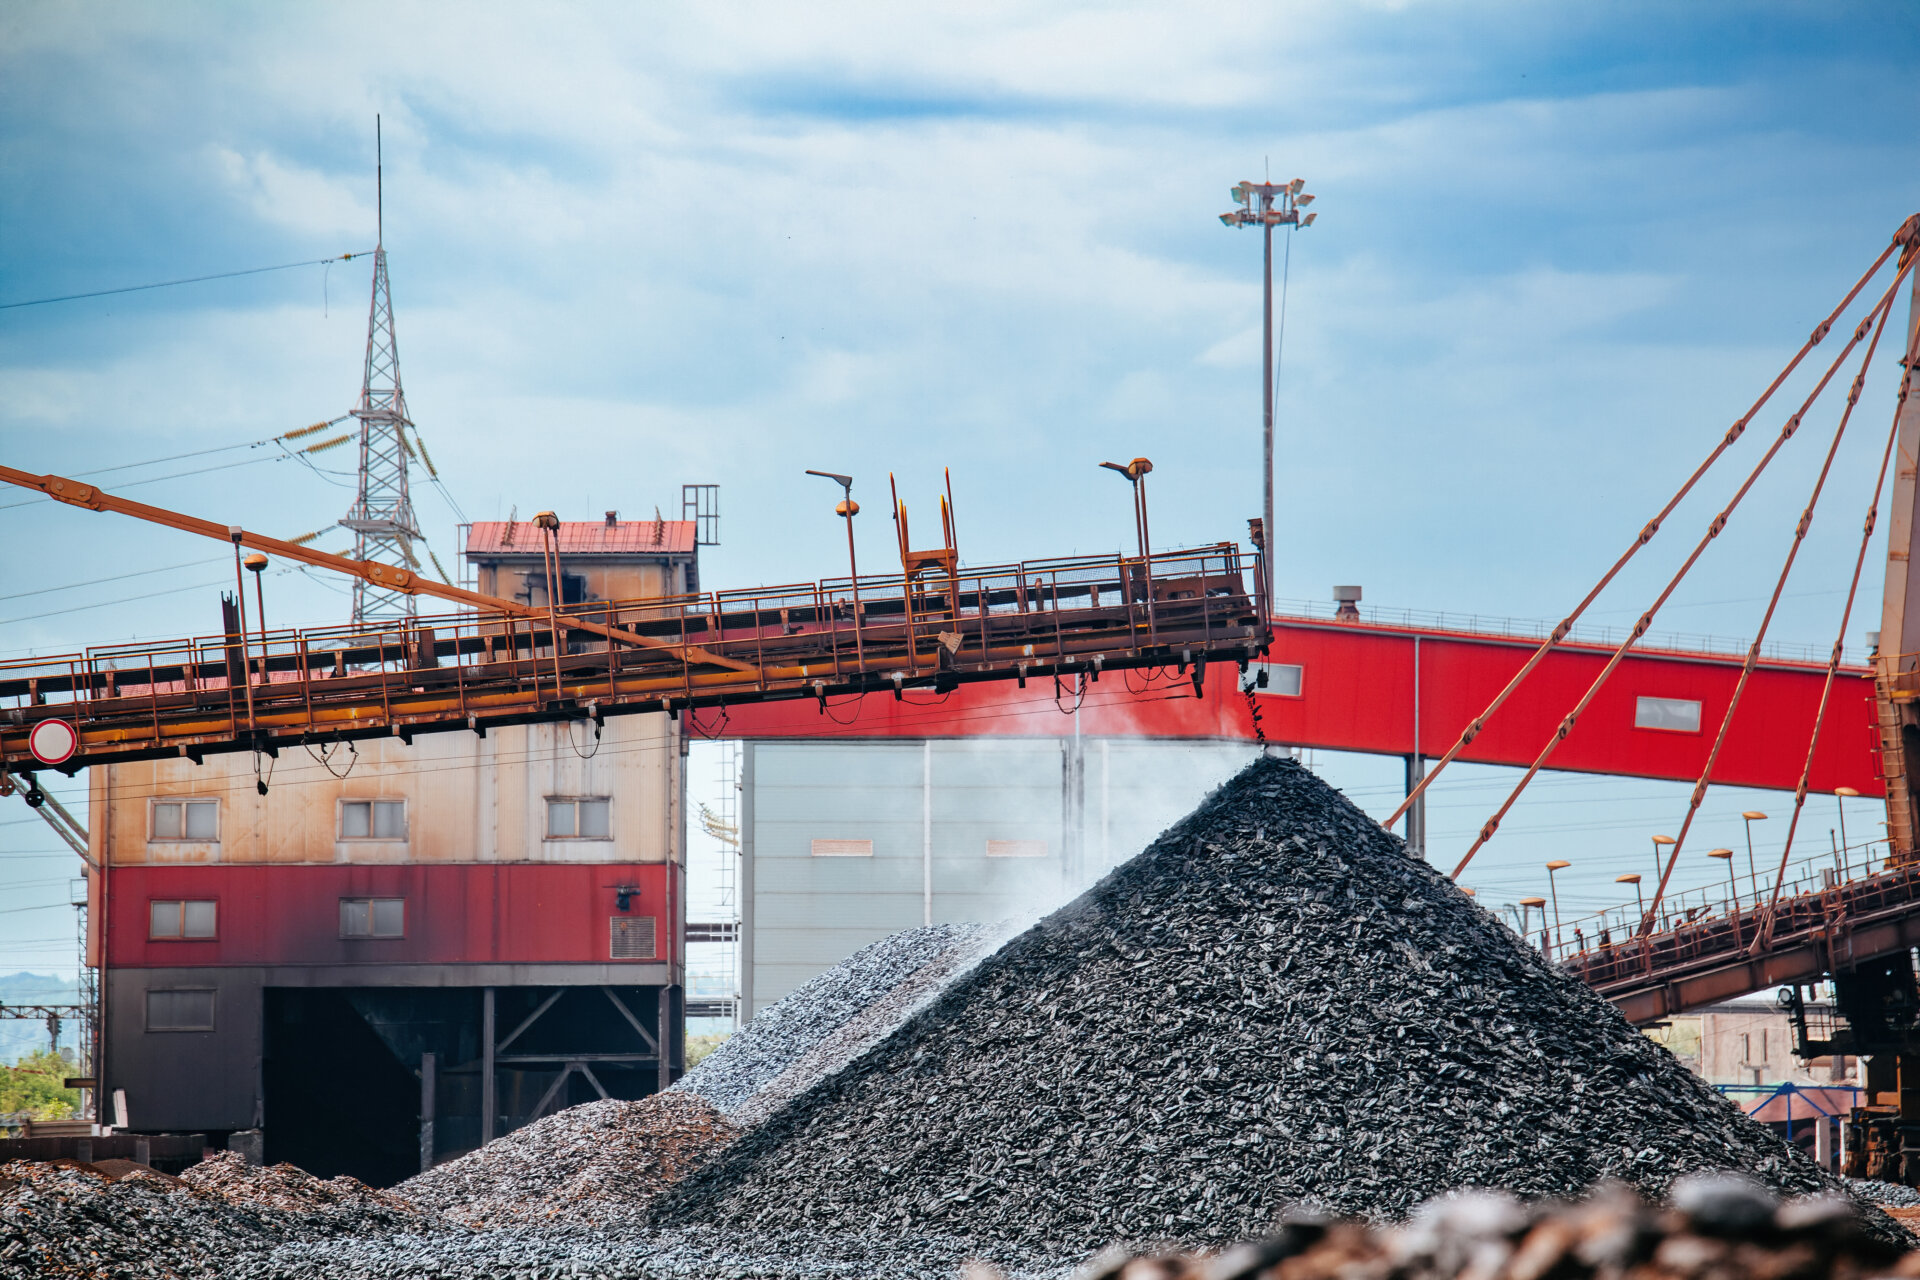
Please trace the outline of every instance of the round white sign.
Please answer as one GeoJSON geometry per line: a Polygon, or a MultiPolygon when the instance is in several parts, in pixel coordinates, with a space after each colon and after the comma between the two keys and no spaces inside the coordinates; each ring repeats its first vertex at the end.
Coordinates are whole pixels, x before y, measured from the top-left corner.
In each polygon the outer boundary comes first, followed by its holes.
{"type": "Polygon", "coordinates": [[[45,765],[62,765],[75,754],[78,744],[77,733],[71,724],[61,719],[49,719],[38,722],[29,733],[29,746],[36,760],[45,765]]]}

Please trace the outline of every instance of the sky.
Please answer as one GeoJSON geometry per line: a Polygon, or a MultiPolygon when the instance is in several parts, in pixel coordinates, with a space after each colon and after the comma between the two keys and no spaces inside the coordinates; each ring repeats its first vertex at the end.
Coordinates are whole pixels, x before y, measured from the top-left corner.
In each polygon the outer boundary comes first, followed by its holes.
{"type": "MultiPolygon", "coordinates": [[[[1240,539],[1260,504],[1260,241],[1218,224],[1236,180],[1304,177],[1320,219],[1279,244],[1286,309],[1277,406],[1278,595],[1324,603],[1334,583],[1362,583],[1367,606],[1557,619],[1588,587],[1920,204],[1920,11],[1908,5],[1398,3],[1242,5],[198,5],[14,4],[0,18],[0,458],[32,472],[87,473],[130,496],[284,536],[326,528],[351,501],[350,448],[298,460],[265,440],[351,408],[364,355],[369,263],[344,262],[42,306],[23,301],[359,253],[385,238],[408,406],[447,486],[416,498],[434,547],[450,565],[457,517],[676,513],[683,482],[721,485],[722,545],[704,554],[704,585],[740,588],[838,573],[844,552],[830,488],[805,468],[850,472],[869,513],[884,511],[888,472],[909,500],[928,504],[951,468],[963,559],[978,563],[1115,550],[1132,540],[1126,491],[1094,464],[1145,455],[1157,545],[1240,539]],[[374,116],[384,131],[384,223],[375,211],[374,116]]],[[[0,661],[215,629],[221,548],[130,522],[0,493],[0,661]]],[[[1591,910],[1650,831],[1678,825],[1685,787],[1557,776],[1508,823],[1481,873],[1489,897],[1542,891],[1546,856],[1574,860],[1560,887],[1591,910]]],[[[1816,414],[1661,617],[1657,630],[1750,637],[1832,423],[1816,414]]],[[[1886,361],[1867,387],[1772,637],[1825,650],[1832,638],[1892,400],[1886,361]]],[[[70,967],[69,858],[17,800],[0,805],[0,969],[70,967]]],[[[1432,844],[1462,849],[1498,794],[1500,770],[1464,770],[1434,796],[1432,844]]],[[[265,583],[274,621],[343,622],[344,584],[276,568],[265,583]]],[[[1690,541],[1679,532],[1655,544],[1591,616],[1628,624],[1690,541]]],[[[1376,812],[1397,800],[1399,762],[1319,755],[1314,766],[1376,812]]],[[[1781,801],[1715,791],[1702,837],[1731,844],[1741,808],[1781,801]]],[[[1731,478],[1686,504],[1669,527],[1697,531],[1731,490],[1731,478]]],[[[892,527],[863,519],[861,552],[880,564],[892,527]]],[[[1761,419],[1775,429],[1803,377],[1761,419]]]]}

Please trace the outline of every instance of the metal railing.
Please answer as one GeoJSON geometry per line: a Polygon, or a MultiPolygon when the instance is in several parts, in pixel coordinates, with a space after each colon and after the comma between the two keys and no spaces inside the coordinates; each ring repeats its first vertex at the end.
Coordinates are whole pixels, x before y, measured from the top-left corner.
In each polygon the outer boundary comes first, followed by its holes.
{"type": "Polygon", "coordinates": [[[1776,905],[1772,903],[1771,878],[1762,870],[1757,895],[1735,899],[1726,887],[1690,889],[1663,902],[1656,929],[1644,938],[1636,937],[1641,913],[1635,904],[1626,904],[1567,924],[1557,937],[1548,926],[1533,944],[1605,994],[1611,987],[1643,981],[1657,974],[1740,958],[1762,940],[1766,949],[1783,949],[1844,924],[1920,906],[1920,865],[1891,863],[1887,841],[1877,840],[1824,851],[1793,863],[1776,905]],[[1575,934],[1575,948],[1564,950],[1564,935],[1575,934]]]}
{"type": "MultiPolygon", "coordinates": [[[[1477,613],[1460,613],[1407,609],[1386,609],[1357,605],[1361,623],[1499,637],[1539,642],[1552,633],[1557,623],[1546,620],[1477,613]]],[[[1650,632],[1635,644],[1635,650],[1714,655],[1743,660],[1752,639],[1711,634],[1650,632]]],[[[1762,658],[1825,665],[1831,651],[1828,647],[1767,640],[1761,647],[1762,658]]],[[[1335,621],[1338,605],[1319,601],[1275,599],[1273,616],[1280,622],[1290,617],[1335,621]]],[[[1575,624],[1566,642],[1615,648],[1631,634],[1632,627],[1597,626],[1584,622],[1575,624]]],[[[1852,665],[1864,668],[1866,659],[1852,665]]]]}
{"type": "Polygon", "coordinates": [[[621,710],[664,709],[995,679],[1134,666],[1251,659],[1267,642],[1259,605],[1246,584],[1258,561],[1231,544],[1137,556],[1064,558],[924,575],[876,574],[847,579],[650,599],[588,602],[550,608],[545,619],[469,610],[374,626],[336,626],[92,647],[80,653],[0,662],[0,765],[31,768],[27,731],[42,718],[68,718],[80,733],[79,763],[256,747],[268,742],[459,727],[621,710]]]}

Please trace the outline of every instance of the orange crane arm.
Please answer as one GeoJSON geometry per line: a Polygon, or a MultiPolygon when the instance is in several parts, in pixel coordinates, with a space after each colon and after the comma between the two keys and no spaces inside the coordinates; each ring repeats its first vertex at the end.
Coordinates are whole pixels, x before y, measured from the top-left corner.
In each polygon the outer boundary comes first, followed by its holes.
{"type": "MultiPolygon", "coordinates": [[[[225,542],[229,541],[282,558],[358,577],[383,589],[435,597],[499,613],[541,621],[549,618],[546,610],[434,581],[407,569],[370,560],[356,560],[294,544],[287,541],[108,494],[96,486],[65,477],[32,474],[0,464],[0,481],[40,492],[57,501],[95,511],[109,511],[225,542]]],[[[561,625],[610,640],[643,648],[678,649],[677,645],[568,615],[561,625]]],[[[760,671],[752,665],[694,646],[686,646],[684,651],[691,661],[757,675],[760,671]]]]}

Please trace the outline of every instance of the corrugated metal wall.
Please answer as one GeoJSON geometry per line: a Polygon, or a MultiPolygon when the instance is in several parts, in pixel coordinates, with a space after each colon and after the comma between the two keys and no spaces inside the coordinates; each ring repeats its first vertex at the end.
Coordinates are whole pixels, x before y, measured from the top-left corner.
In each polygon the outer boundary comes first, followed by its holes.
{"type": "Polygon", "coordinates": [[[742,960],[747,1007],[754,1013],[854,951],[895,931],[928,922],[986,922],[1042,914],[1136,852],[1255,754],[1249,743],[1081,739],[1084,830],[1076,843],[1069,827],[1072,739],[892,740],[881,742],[761,742],[748,744],[743,789],[745,943],[742,960]]]}

